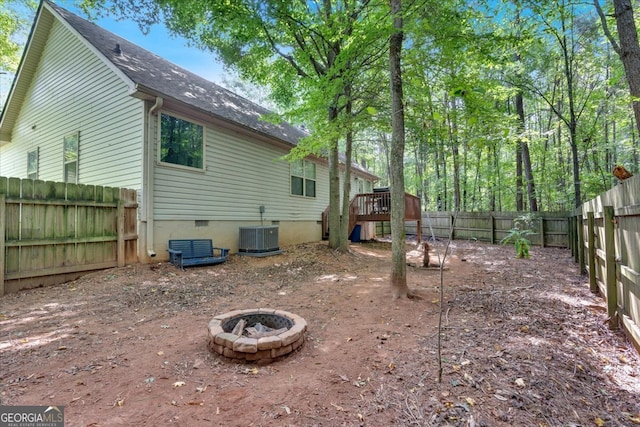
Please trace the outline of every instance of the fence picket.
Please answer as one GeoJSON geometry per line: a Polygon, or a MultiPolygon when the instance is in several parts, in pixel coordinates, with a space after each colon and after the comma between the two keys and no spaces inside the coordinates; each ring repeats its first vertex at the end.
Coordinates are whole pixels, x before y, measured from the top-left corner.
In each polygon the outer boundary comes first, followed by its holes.
{"type": "MultiPolygon", "coordinates": [[[[494,243],[499,242],[507,236],[513,227],[513,220],[523,214],[522,212],[460,212],[456,214],[446,211],[422,212],[422,235],[427,239],[432,237],[432,230],[436,238],[448,238],[451,226],[454,225],[453,235],[455,239],[467,239],[494,243]]],[[[569,213],[536,213],[539,218],[540,224],[536,230],[538,234],[531,236],[532,244],[556,247],[569,247],[569,213]]],[[[389,229],[385,223],[377,223],[377,234],[384,235],[389,229]]],[[[406,229],[408,234],[417,234],[416,224],[407,223],[406,229]]]]}
{"type": "Polygon", "coordinates": [[[640,176],[634,176],[595,198],[583,204],[580,209],[589,219],[586,225],[586,238],[580,243],[588,249],[590,258],[593,251],[593,265],[590,259],[588,268],[591,291],[599,291],[606,300],[610,328],[622,326],[625,333],[640,352],[640,286],[637,281],[640,276],[640,202],[640,176]]]}
{"type": "Polygon", "coordinates": [[[137,262],[137,195],[135,191],[101,186],[68,184],[56,182],[0,177],[0,296],[7,293],[38,286],[44,286],[71,280],[86,272],[94,270],[124,265],[128,262],[137,262]]]}

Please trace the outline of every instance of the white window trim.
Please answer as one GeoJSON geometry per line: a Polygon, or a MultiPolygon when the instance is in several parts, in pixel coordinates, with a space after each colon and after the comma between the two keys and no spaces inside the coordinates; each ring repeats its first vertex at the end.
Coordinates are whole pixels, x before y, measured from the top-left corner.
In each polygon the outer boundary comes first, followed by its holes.
{"type": "Polygon", "coordinates": [[[314,162],[305,159],[301,159],[302,165],[303,176],[295,175],[292,173],[293,163],[290,163],[289,178],[290,179],[289,186],[289,196],[294,197],[309,199],[316,199],[318,191],[318,181],[317,177],[318,169],[318,165],[314,162]],[[305,185],[308,178],[306,178],[306,172],[305,163],[311,163],[315,165],[315,170],[316,176],[313,180],[315,183],[315,196],[308,196],[305,194],[299,195],[291,193],[291,178],[295,176],[303,179],[303,193],[305,193],[306,185],[305,185]]]}

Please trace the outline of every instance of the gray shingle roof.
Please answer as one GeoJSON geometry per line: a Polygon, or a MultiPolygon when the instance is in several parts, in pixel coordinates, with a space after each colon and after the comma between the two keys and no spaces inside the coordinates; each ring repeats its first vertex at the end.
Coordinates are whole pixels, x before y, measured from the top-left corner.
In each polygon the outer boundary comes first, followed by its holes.
{"type": "Polygon", "coordinates": [[[272,112],[158,56],[52,3],[47,1],[47,5],[58,14],[73,28],[133,82],[140,90],[177,100],[223,119],[249,128],[260,133],[294,145],[302,138],[308,136],[306,132],[287,123],[274,124],[261,119],[272,112]]]}

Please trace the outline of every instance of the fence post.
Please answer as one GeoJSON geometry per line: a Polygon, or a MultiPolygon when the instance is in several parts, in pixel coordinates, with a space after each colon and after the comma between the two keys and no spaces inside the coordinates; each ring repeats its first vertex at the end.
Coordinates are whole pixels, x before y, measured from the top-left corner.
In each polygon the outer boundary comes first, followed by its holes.
{"type": "Polygon", "coordinates": [[[5,260],[5,214],[6,208],[5,195],[0,193],[0,297],[4,296],[5,290],[5,285],[4,276],[6,263],[5,260]]]}
{"type": "Polygon", "coordinates": [[[574,236],[575,232],[575,224],[574,217],[572,214],[569,218],[568,229],[569,244],[571,251],[572,256],[575,258],[576,254],[575,247],[575,240],[574,236]]]}
{"type": "Polygon", "coordinates": [[[567,244],[569,245],[569,249],[571,249],[571,256],[573,256],[573,232],[572,234],[573,226],[573,218],[570,216],[567,220],[567,244]]]}
{"type": "Polygon", "coordinates": [[[544,226],[545,218],[541,216],[539,229],[540,239],[540,244],[543,249],[545,246],[545,234],[544,232],[545,228],[544,226]]]}
{"type": "Polygon", "coordinates": [[[117,201],[117,263],[118,267],[125,267],[125,210],[124,202],[120,197],[117,201]]]}
{"type": "Polygon", "coordinates": [[[572,218],[573,218],[573,224],[572,231],[573,241],[574,261],[579,264],[579,259],[578,238],[578,219],[577,215],[574,214],[572,218]]]}
{"type": "Polygon", "coordinates": [[[596,251],[595,244],[595,219],[594,212],[587,212],[587,230],[588,252],[589,278],[590,290],[593,294],[598,292],[596,277],[596,268],[595,255],[596,251]]]}
{"type": "Polygon", "coordinates": [[[609,318],[608,322],[610,329],[617,329],[617,320],[616,316],[617,308],[617,295],[616,272],[615,256],[614,215],[614,210],[613,206],[604,206],[604,222],[606,277],[605,283],[606,289],[607,311],[609,318]]]}
{"type": "Polygon", "coordinates": [[[577,217],[577,232],[578,250],[578,254],[580,270],[580,274],[585,274],[586,272],[585,262],[584,239],[584,234],[583,215],[579,214],[577,217]]]}
{"type": "Polygon", "coordinates": [[[495,244],[495,223],[494,216],[492,215],[490,215],[490,233],[491,237],[490,238],[490,242],[491,244],[495,244]]]}
{"type": "Polygon", "coordinates": [[[449,214],[449,224],[450,236],[451,240],[455,240],[455,235],[454,220],[454,216],[451,214],[449,214]]]}

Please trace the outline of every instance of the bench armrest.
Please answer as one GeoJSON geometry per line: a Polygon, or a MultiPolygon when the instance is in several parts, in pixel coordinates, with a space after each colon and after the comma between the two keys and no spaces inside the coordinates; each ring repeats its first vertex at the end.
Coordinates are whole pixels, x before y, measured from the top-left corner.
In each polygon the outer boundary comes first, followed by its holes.
{"type": "Polygon", "coordinates": [[[184,269],[183,264],[183,256],[182,251],[179,250],[169,249],[168,250],[170,257],[170,262],[178,267],[182,269],[184,269]]]}
{"type": "Polygon", "coordinates": [[[213,253],[215,257],[215,251],[220,251],[220,256],[223,257],[227,257],[230,250],[231,249],[227,248],[213,247],[213,253]]]}

